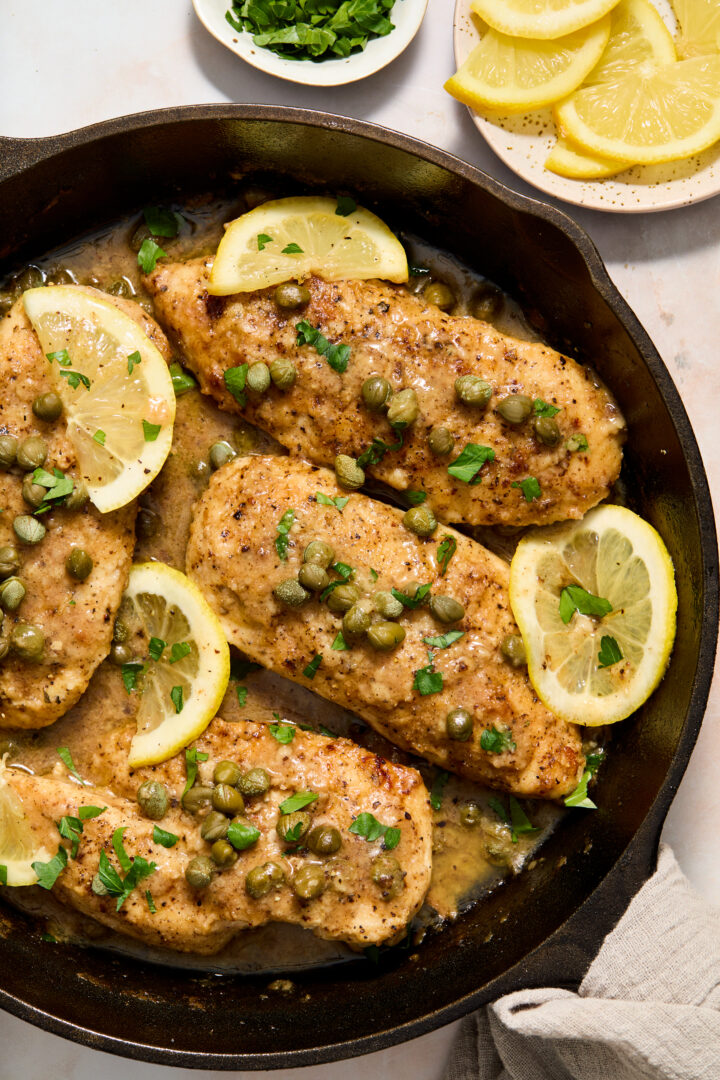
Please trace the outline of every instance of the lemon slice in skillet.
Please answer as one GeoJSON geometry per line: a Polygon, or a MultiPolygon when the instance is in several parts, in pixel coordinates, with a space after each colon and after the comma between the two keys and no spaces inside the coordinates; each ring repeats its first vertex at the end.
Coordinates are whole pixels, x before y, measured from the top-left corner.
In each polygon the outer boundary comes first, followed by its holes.
{"type": "Polygon", "coordinates": [[[219,621],[196,586],[182,573],[160,562],[149,562],[132,566],[118,616],[135,640],[143,641],[146,652],[143,659],[123,667],[126,688],[141,694],[137,720],[137,733],[130,744],[129,765],[134,768],[167,760],[203,732],[215,715],[225,693],[230,673],[229,649],[219,621]]]}
{"type": "Polygon", "coordinates": [[[132,501],[153,479],[163,466],[171,447],[175,407],[175,396],[168,367],[157,348],[134,320],[99,294],[69,285],[31,289],[24,293],[24,307],[37,334],[44,354],[52,356],[50,366],[64,406],[68,434],[76,450],[80,469],[92,501],[101,512],[112,511],[132,501]]]}
{"type": "Polygon", "coordinates": [[[369,211],[356,206],[353,201],[314,197],[292,197],[264,203],[229,224],[220,244],[211,270],[209,292],[218,295],[248,292],[315,274],[327,280],[380,278],[400,283],[408,279],[407,257],[403,246],[381,219],[369,211]]]}
{"type": "Polygon", "coordinates": [[[658,685],[665,671],[674,642],[677,600],[672,562],[662,539],[648,523],[624,507],[602,504],[579,521],[535,530],[522,539],[511,562],[509,599],[526,647],[529,677],[541,700],[554,714],[568,721],[593,726],[620,721],[638,709],[658,685]]]}
{"type": "Polygon", "coordinates": [[[22,803],[8,779],[8,771],[4,759],[0,764],[0,882],[9,886],[23,886],[32,885],[37,882],[37,875],[31,864],[36,861],[45,862],[50,861],[51,855],[44,846],[38,844],[25,814],[22,803]]]}

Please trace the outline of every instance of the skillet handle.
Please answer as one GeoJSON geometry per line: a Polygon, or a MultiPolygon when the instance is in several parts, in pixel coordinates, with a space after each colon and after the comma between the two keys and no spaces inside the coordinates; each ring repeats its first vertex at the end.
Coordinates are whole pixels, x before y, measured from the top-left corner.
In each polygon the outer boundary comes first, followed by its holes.
{"type": "Polygon", "coordinates": [[[58,137],[36,138],[20,138],[0,136],[0,183],[15,176],[29,167],[51,156],[58,150],[58,137]]]}

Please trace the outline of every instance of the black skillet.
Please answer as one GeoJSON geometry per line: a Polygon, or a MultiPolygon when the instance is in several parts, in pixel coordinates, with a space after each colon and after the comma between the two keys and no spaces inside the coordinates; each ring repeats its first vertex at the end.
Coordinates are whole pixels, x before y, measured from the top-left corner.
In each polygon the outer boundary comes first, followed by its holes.
{"type": "Polygon", "coordinates": [[[626,461],[637,495],[637,508],[664,536],[675,562],[679,599],[678,638],[667,677],[645,707],[621,726],[597,787],[597,812],[574,812],[546,843],[538,867],[501,886],[491,898],[413,951],[390,951],[377,968],[365,960],[292,976],[296,989],[289,996],[268,991],[266,978],[201,977],[67,945],[46,945],[34,925],[10,907],[0,908],[0,1005],[42,1028],[108,1052],[176,1066],[231,1070],[283,1068],[325,1062],[373,1051],[430,1031],[511,990],[538,985],[577,986],[602,940],[653,868],[660,829],[688,760],[701,723],[711,680],[718,621],[717,549],[710,494],[696,442],[676,388],[649,338],[611,283],[591,240],[571,219],[548,205],[516,195],[474,168],[426,144],[356,120],[284,107],[219,105],[181,108],[123,118],[53,138],[37,140],[0,139],[0,275],[68,239],[149,203],[226,185],[231,173],[271,172],[322,191],[353,191],[387,218],[466,261],[516,296],[554,346],[592,363],[615,393],[630,425],[626,461]]]}

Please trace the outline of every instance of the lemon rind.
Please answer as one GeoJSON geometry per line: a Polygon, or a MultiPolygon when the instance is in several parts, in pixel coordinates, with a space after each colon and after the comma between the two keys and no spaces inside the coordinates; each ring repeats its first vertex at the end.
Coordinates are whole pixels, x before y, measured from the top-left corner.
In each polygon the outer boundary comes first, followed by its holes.
{"type": "Polygon", "coordinates": [[[511,36],[531,38],[545,40],[561,37],[588,26],[602,18],[616,6],[619,0],[597,0],[567,7],[564,12],[553,11],[533,18],[514,12],[510,3],[487,0],[471,0],[471,10],[494,29],[511,36]]]}

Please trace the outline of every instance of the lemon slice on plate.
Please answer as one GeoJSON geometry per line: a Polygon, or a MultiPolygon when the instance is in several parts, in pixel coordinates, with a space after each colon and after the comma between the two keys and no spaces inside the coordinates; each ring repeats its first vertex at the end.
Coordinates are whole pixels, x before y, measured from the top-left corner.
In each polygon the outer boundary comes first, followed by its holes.
{"type": "Polygon", "coordinates": [[[678,39],[678,52],[682,59],[697,55],[720,52],[720,5],[717,0],[672,0],[672,6],[675,12],[680,28],[678,39]]]}
{"type": "Polygon", "coordinates": [[[176,400],[167,363],[139,325],[112,303],[88,290],[69,285],[31,289],[24,293],[24,305],[45,354],[53,356],[50,363],[64,407],[68,433],[76,451],[81,472],[93,504],[104,513],[129,504],[153,479],[163,466],[171,446],[176,400]]]}
{"type": "Polygon", "coordinates": [[[542,41],[509,36],[489,28],[462,66],[445,84],[445,88],[452,96],[475,109],[490,109],[511,112],[539,108],[565,97],[578,87],[599,60],[608,41],[610,30],[610,17],[606,16],[590,26],[552,41],[542,41]]]}
{"type": "Polygon", "coordinates": [[[614,175],[630,167],[628,162],[592,155],[575,146],[560,133],[557,140],[544,163],[545,168],[558,175],[573,179],[599,179],[614,175]]]}
{"type": "Polygon", "coordinates": [[[556,715],[568,721],[590,726],[618,722],[637,710],[655,689],[666,670],[675,635],[677,598],[672,561],[660,536],[650,525],[626,508],[605,504],[589,512],[581,521],[538,529],[522,539],[513,558],[510,573],[510,602],[525,644],[530,679],[541,700],[556,715]]]}
{"type": "Polygon", "coordinates": [[[603,17],[617,4],[618,0],[472,0],[471,10],[497,31],[508,35],[542,39],[558,38],[587,26],[603,17]]]}
{"type": "Polygon", "coordinates": [[[203,732],[217,712],[228,684],[230,669],[229,649],[220,622],[198,589],[184,574],[160,562],[149,562],[132,566],[118,617],[132,635],[139,635],[147,651],[144,663],[139,660],[122,668],[127,687],[141,694],[137,718],[137,733],[130,744],[129,763],[131,768],[158,763],[171,757],[203,732]]]}
{"type": "Polygon", "coordinates": [[[8,771],[4,759],[0,764],[0,866],[5,868],[6,885],[11,886],[24,886],[36,884],[38,878],[31,864],[36,861],[45,862],[51,860],[51,855],[44,846],[38,845],[24,811],[22,802],[14,790],[8,779],[8,771]]]}
{"type": "Polygon", "coordinates": [[[335,199],[315,197],[293,197],[264,203],[229,224],[219,246],[212,268],[208,292],[217,296],[266,288],[279,283],[315,274],[327,280],[380,278],[396,282],[408,280],[407,258],[403,246],[380,218],[348,201],[355,208],[344,214],[336,211],[346,209],[335,199]]]}

